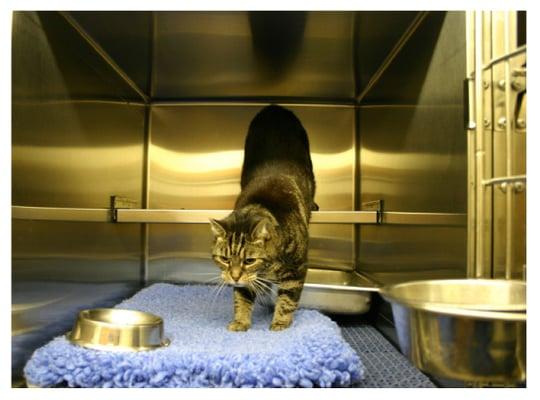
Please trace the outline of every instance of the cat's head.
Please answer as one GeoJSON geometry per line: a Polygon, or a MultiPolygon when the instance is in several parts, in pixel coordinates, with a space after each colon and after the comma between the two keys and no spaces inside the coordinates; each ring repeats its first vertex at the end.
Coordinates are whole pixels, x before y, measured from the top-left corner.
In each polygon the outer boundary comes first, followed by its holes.
{"type": "Polygon", "coordinates": [[[213,260],[222,271],[221,276],[225,283],[236,286],[252,286],[257,284],[256,280],[264,277],[269,266],[273,263],[275,256],[275,238],[276,232],[271,219],[258,217],[238,218],[234,214],[220,221],[212,219],[210,221],[214,239],[212,252],[213,260]]]}

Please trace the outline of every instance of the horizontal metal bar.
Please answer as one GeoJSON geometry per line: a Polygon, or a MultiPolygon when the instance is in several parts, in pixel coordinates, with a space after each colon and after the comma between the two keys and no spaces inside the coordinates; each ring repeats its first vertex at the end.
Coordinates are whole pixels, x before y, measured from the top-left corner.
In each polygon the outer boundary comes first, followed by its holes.
{"type": "Polygon", "coordinates": [[[486,70],[490,68],[494,65],[498,63],[518,55],[522,53],[526,52],[526,45],[523,45],[515,50],[499,57],[495,58],[491,60],[481,68],[484,70],[486,70]]]}
{"type": "Polygon", "coordinates": [[[431,213],[409,212],[388,212],[384,211],[382,217],[382,224],[411,225],[425,225],[454,226],[467,226],[467,214],[455,213],[431,213]]]}
{"type": "Polygon", "coordinates": [[[49,207],[12,206],[12,218],[16,219],[29,220],[65,221],[90,222],[110,222],[112,219],[110,210],[105,208],[71,208],[49,207]]]}
{"type": "MultiPolygon", "coordinates": [[[[117,222],[122,223],[176,223],[193,224],[208,223],[209,218],[223,219],[230,214],[231,210],[157,210],[135,209],[117,209],[117,222]]],[[[85,222],[112,222],[111,210],[104,208],[76,208],[44,207],[12,206],[12,218],[26,220],[70,221],[85,222]]],[[[462,226],[466,225],[466,214],[442,213],[418,213],[396,212],[383,212],[382,224],[434,225],[441,225],[462,226]]],[[[377,211],[318,211],[312,213],[311,223],[316,224],[377,224],[377,211]]]]}
{"type": "MultiPolygon", "coordinates": [[[[117,209],[117,222],[132,223],[208,223],[210,218],[222,219],[229,215],[232,210],[154,210],[132,209],[117,209]]],[[[343,224],[347,223],[370,224],[377,224],[377,211],[319,211],[312,213],[311,223],[318,224],[343,224]]]]}
{"type": "Polygon", "coordinates": [[[501,177],[493,178],[485,180],[482,181],[482,185],[485,186],[490,186],[504,183],[519,182],[526,182],[526,175],[515,175],[517,176],[501,177]]]}

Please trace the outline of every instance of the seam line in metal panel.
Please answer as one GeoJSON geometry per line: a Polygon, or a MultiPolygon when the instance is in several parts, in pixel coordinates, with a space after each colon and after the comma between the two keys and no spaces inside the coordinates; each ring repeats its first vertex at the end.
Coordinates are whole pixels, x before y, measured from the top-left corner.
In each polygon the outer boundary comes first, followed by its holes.
{"type": "Polygon", "coordinates": [[[382,63],[373,75],[364,89],[359,95],[356,100],[357,104],[361,102],[380,79],[383,74],[386,70],[389,67],[405,45],[427,16],[430,11],[423,11],[418,13],[416,17],[408,27],[400,38],[396,43],[382,63]]]}
{"type": "Polygon", "coordinates": [[[121,105],[140,106],[144,106],[147,104],[143,102],[124,100],[100,99],[80,99],[73,98],[69,99],[48,100],[32,101],[13,101],[11,105],[24,106],[32,106],[55,105],[61,105],[65,104],[69,105],[80,104],[90,104],[113,105],[121,105]]]}
{"type": "MultiPolygon", "coordinates": [[[[145,210],[149,208],[149,195],[150,173],[150,169],[149,165],[150,161],[151,133],[151,114],[152,110],[150,105],[145,105],[144,126],[144,138],[143,163],[142,206],[145,210]]],[[[146,285],[148,278],[149,238],[149,226],[145,223],[141,223],[141,257],[142,255],[141,264],[141,285],[146,285]]]]}
{"type": "MultiPolygon", "coordinates": [[[[361,163],[360,156],[360,111],[357,107],[354,111],[354,131],[353,142],[354,154],[353,177],[353,208],[356,212],[361,210],[361,202],[360,161],[361,163]]],[[[356,223],[353,227],[353,269],[356,271],[359,265],[360,249],[360,228],[356,223]]]]}
{"type": "Polygon", "coordinates": [[[180,100],[159,100],[151,101],[151,105],[164,107],[169,106],[173,107],[178,106],[260,106],[275,104],[285,106],[312,107],[343,108],[354,108],[356,107],[354,103],[346,101],[327,103],[319,100],[302,102],[297,99],[277,99],[273,100],[265,99],[237,99],[232,98],[228,99],[204,99],[196,100],[192,99],[180,100]]]}
{"type": "Polygon", "coordinates": [[[94,50],[122,79],[129,86],[142,98],[146,105],[149,103],[149,98],[137,85],[129,76],[113,59],[86,31],[68,12],[63,11],[59,11],[59,13],[78,33],[94,50]]]}
{"type": "MultiPolygon", "coordinates": [[[[143,192],[142,207],[147,210],[150,206],[150,162],[151,158],[150,154],[152,137],[151,138],[152,124],[152,111],[151,98],[153,94],[154,87],[155,65],[155,60],[154,56],[155,46],[156,17],[154,12],[150,12],[150,38],[149,49],[150,59],[147,80],[147,88],[149,95],[149,103],[145,108],[144,133],[144,149],[143,172],[143,192]]],[[[149,279],[149,252],[150,226],[146,223],[141,223],[141,265],[140,278],[142,286],[146,286],[149,279]]]]}

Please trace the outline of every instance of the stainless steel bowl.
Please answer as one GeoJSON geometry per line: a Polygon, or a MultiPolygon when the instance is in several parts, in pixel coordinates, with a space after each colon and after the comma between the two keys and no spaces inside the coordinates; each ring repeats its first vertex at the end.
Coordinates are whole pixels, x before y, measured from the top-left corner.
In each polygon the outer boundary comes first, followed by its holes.
{"type": "Polygon", "coordinates": [[[138,351],[154,349],[169,345],[169,340],[164,337],[163,319],[150,313],[131,310],[107,308],[98,308],[80,311],[71,332],[67,333],[67,339],[76,345],[101,350],[119,350],[138,351]]]}
{"type": "Polygon", "coordinates": [[[381,290],[382,296],[391,303],[399,342],[402,352],[421,370],[435,376],[480,384],[513,384],[524,381],[526,377],[526,313],[525,297],[526,285],[520,281],[484,280],[470,280],[419,281],[387,286],[381,290]]]}

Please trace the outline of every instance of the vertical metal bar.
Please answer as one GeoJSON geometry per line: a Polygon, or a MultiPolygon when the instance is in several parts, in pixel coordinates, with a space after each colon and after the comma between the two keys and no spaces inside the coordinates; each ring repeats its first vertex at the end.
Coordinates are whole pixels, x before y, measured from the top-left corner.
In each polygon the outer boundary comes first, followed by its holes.
{"type": "MultiPolygon", "coordinates": [[[[506,138],[506,176],[512,176],[513,172],[513,146],[512,129],[514,124],[511,103],[511,88],[510,59],[505,59],[505,112],[506,124],[505,128],[506,138]]],[[[505,279],[511,279],[513,262],[513,199],[514,193],[513,188],[513,184],[508,184],[506,194],[506,235],[505,274],[505,279]]],[[[510,38],[510,12],[506,11],[504,21],[504,53],[507,54],[511,51],[510,38]]]]}
{"type": "Polygon", "coordinates": [[[475,155],[476,161],[476,242],[475,278],[480,278],[484,276],[486,268],[484,264],[485,260],[484,246],[484,207],[485,197],[484,186],[480,184],[484,179],[485,157],[483,120],[484,122],[483,93],[483,76],[482,72],[483,58],[483,11],[475,11],[475,90],[476,128],[476,151],[475,155]]]}
{"type": "Polygon", "coordinates": [[[476,242],[475,235],[476,209],[475,211],[476,198],[475,194],[476,188],[475,178],[476,170],[475,149],[476,127],[481,121],[476,120],[475,109],[475,101],[474,80],[470,79],[473,75],[475,70],[475,28],[474,11],[467,11],[466,14],[467,77],[467,82],[466,87],[468,104],[465,106],[468,107],[467,136],[467,169],[468,183],[467,192],[468,196],[467,213],[467,277],[472,279],[475,275],[475,250],[476,242]]]}

